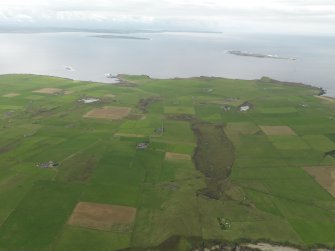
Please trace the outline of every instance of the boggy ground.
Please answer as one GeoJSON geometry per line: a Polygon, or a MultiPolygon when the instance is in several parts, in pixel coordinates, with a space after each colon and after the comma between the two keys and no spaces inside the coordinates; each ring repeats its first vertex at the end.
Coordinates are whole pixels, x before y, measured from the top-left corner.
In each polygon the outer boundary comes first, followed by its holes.
{"type": "Polygon", "coordinates": [[[224,191],[228,184],[227,180],[231,172],[234,160],[234,149],[232,144],[224,132],[224,125],[215,125],[207,123],[202,123],[196,122],[192,124],[192,129],[197,138],[197,146],[194,152],[193,160],[196,168],[204,174],[206,178],[206,188],[199,190],[199,194],[206,196],[213,199],[218,199],[223,195],[224,191]]]}

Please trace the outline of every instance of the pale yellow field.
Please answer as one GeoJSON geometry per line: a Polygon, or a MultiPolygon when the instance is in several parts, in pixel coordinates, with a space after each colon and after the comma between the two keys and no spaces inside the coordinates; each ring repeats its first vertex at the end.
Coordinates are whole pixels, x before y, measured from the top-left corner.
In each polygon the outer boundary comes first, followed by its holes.
{"type": "Polygon", "coordinates": [[[21,95],[18,93],[10,93],[3,95],[3,97],[12,98],[10,97],[15,97],[21,95]]]}
{"type": "Polygon", "coordinates": [[[296,135],[295,133],[290,127],[286,126],[260,126],[260,127],[265,134],[268,135],[296,135]]]}
{"type": "Polygon", "coordinates": [[[312,167],[304,167],[303,169],[313,177],[314,177],[317,182],[325,189],[335,198],[335,167],[333,166],[316,166],[312,167]]]}
{"type": "Polygon", "coordinates": [[[124,118],[128,116],[131,110],[130,108],[126,107],[106,107],[102,108],[97,108],[90,111],[83,116],[84,117],[89,118],[93,118],[108,119],[119,120],[124,118]]]}
{"type": "Polygon", "coordinates": [[[76,206],[68,222],[69,225],[108,231],[112,229],[113,225],[131,225],[134,221],[136,215],[137,209],[135,208],[123,206],[103,204],[92,203],[86,202],[79,202],[76,206]]]}
{"type": "Polygon", "coordinates": [[[38,93],[45,94],[56,94],[61,92],[64,90],[57,88],[41,88],[43,89],[39,89],[32,92],[38,93]]]}
{"type": "Polygon", "coordinates": [[[165,160],[191,160],[191,156],[187,154],[174,153],[170,152],[166,152],[165,156],[165,160]]]}

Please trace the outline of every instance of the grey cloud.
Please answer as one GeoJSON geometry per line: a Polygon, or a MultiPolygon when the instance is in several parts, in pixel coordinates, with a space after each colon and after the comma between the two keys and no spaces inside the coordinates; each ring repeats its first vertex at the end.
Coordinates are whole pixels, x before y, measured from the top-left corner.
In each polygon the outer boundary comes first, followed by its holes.
{"type": "Polygon", "coordinates": [[[30,5],[26,4],[22,5],[19,0],[12,0],[6,4],[1,4],[0,9],[0,23],[34,23],[34,25],[71,26],[77,25],[94,26],[112,26],[116,25],[132,26],[138,28],[154,28],[159,29],[163,28],[184,29],[198,28],[205,29],[227,29],[256,25],[260,31],[276,30],[280,31],[285,30],[293,32],[299,30],[306,33],[324,29],[326,27],[332,27],[335,34],[335,2],[331,0],[254,0],[252,5],[250,0],[238,0],[234,2],[226,0],[122,0],[98,0],[92,1],[74,0],[70,1],[60,0],[34,0],[35,4],[30,5]]]}

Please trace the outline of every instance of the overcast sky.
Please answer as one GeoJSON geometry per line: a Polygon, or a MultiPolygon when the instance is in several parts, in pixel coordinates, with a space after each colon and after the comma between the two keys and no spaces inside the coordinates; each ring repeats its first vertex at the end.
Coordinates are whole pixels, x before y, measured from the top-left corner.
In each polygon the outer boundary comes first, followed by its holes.
{"type": "Polygon", "coordinates": [[[238,32],[240,31],[257,32],[288,33],[300,33],[313,34],[317,33],[328,34],[335,34],[335,0],[0,0],[0,26],[12,25],[31,26],[48,26],[94,28],[113,28],[156,29],[179,29],[210,30],[238,32]]]}

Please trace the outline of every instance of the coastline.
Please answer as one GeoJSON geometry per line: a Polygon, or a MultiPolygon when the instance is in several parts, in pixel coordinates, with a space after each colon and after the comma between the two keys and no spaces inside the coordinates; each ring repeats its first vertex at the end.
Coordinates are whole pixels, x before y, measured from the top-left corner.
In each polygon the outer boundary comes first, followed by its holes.
{"type": "Polygon", "coordinates": [[[126,74],[120,73],[115,75],[119,82],[108,82],[106,77],[106,81],[83,80],[79,79],[73,79],[73,78],[54,75],[27,73],[7,73],[5,74],[0,74],[0,76],[8,76],[12,75],[13,76],[17,75],[24,76],[24,75],[29,76],[34,76],[47,77],[58,78],[73,81],[78,81],[88,83],[104,84],[119,85],[130,81],[124,80],[128,76],[142,76],[154,80],[154,79],[161,80],[171,80],[194,79],[221,79],[232,80],[253,81],[266,82],[275,84],[290,85],[297,86],[314,89],[319,91],[319,94],[314,96],[325,97],[331,99],[335,101],[335,97],[329,96],[327,95],[327,91],[325,88],[316,86],[314,85],[296,82],[284,81],[277,80],[270,77],[264,76],[258,79],[253,79],[233,78],[217,76],[202,76],[180,77],[169,77],[165,78],[153,77],[149,75],[145,74],[126,74]]]}
{"type": "Polygon", "coordinates": [[[327,96],[326,93],[321,94],[322,91],[328,92],[325,88],[316,86],[314,85],[296,82],[284,81],[282,81],[270,78],[271,77],[264,76],[258,79],[253,79],[233,78],[226,77],[212,76],[202,76],[182,77],[161,78],[152,77],[148,75],[144,75],[120,74],[115,75],[117,76],[121,81],[123,77],[130,76],[142,76],[153,80],[157,79],[166,80],[170,80],[197,79],[219,79],[232,80],[253,81],[266,82],[276,84],[288,85],[299,86],[301,87],[314,89],[320,91],[320,94],[316,96],[323,96],[328,97],[335,100],[335,97],[327,96]]]}

